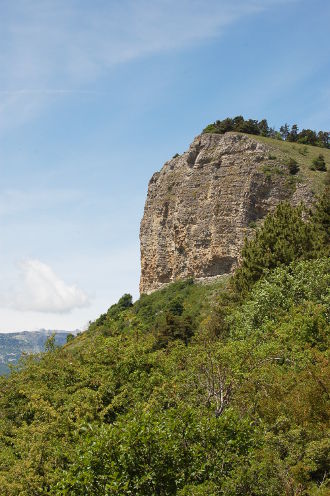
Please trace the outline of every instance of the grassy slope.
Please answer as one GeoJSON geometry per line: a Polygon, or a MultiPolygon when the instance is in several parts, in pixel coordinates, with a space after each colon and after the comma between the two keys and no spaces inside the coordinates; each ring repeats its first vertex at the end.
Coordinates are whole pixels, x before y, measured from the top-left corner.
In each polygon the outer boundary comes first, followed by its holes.
{"type": "Polygon", "coordinates": [[[312,187],[312,191],[317,194],[322,193],[324,188],[324,181],[326,174],[325,172],[315,171],[310,170],[310,166],[314,158],[319,157],[317,156],[323,153],[328,170],[330,169],[330,149],[323,148],[295,143],[288,142],[260,136],[250,135],[246,135],[255,140],[265,144],[271,148],[277,159],[282,159],[285,161],[290,158],[295,159],[298,163],[300,170],[297,178],[310,183],[312,187]]]}

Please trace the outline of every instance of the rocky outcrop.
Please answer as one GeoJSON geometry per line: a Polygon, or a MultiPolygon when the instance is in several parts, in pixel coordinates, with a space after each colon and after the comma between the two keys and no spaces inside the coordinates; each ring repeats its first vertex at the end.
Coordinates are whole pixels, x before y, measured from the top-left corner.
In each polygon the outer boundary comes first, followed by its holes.
{"type": "Polygon", "coordinates": [[[236,133],[228,133],[224,135],[214,134],[203,134],[195,138],[188,151],[165,163],[161,171],[154,174],[149,182],[148,193],[140,231],[141,253],[141,269],[140,292],[149,293],[174,280],[186,278],[203,279],[231,272],[237,264],[245,237],[253,231],[253,226],[281,201],[288,200],[295,204],[300,202],[311,203],[313,196],[310,188],[307,183],[296,181],[290,175],[282,157],[272,157],[270,147],[249,136],[236,133]]]}

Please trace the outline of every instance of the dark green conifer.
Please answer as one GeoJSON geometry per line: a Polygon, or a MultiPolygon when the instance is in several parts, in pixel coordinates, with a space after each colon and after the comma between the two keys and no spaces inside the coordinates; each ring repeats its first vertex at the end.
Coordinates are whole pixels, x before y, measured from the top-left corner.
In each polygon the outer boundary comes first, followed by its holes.
{"type": "Polygon", "coordinates": [[[296,160],[292,158],[291,157],[288,161],[288,165],[289,173],[292,175],[294,175],[298,173],[299,171],[299,166],[296,160]]]}
{"type": "Polygon", "coordinates": [[[327,170],[325,162],[324,155],[321,154],[317,156],[319,157],[314,158],[314,159],[310,168],[311,168],[311,170],[325,171],[327,170]]]}
{"type": "MultiPolygon", "coordinates": [[[[237,289],[243,293],[251,289],[253,285],[266,271],[281,265],[287,265],[295,260],[313,258],[322,252],[324,245],[324,236],[319,227],[321,220],[317,223],[302,219],[304,211],[302,207],[293,207],[288,203],[282,203],[277,208],[273,214],[269,214],[266,218],[263,226],[257,231],[254,239],[250,240],[246,240],[242,253],[242,261],[240,266],[236,272],[234,278],[234,283],[237,289]]],[[[323,218],[320,212],[319,217],[323,218]]]]}

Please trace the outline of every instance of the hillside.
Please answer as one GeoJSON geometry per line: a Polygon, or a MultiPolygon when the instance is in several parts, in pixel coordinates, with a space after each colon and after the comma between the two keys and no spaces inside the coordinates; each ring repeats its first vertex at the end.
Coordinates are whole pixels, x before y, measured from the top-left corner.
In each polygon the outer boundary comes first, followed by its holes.
{"type": "Polygon", "coordinates": [[[327,172],[310,169],[314,159],[322,153],[326,163],[330,169],[330,149],[296,143],[238,132],[229,132],[222,134],[208,132],[197,136],[186,152],[171,159],[151,178],[140,230],[141,252],[141,269],[140,292],[148,293],[178,279],[192,278],[202,280],[232,272],[238,264],[245,237],[253,235],[255,228],[280,202],[288,201],[295,206],[301,202],[310,207],[316,196],[323,193],[327,172]]]}
{"type": "Polygon", "coordinates": [[[69,495],[73,496],[98,495],[259,496],[327,495],[329,490],[329,328],[330,279],[329,250],[329,198],[327,194],[310,215],[283,203],[267,218],[250,242],[244,245],[241,265],[235,275],[213,280],[210,284],[195,284],[193,280],[179,281],[149,295],[143,295],[133,305],[131,295],[125,295],[82,334],[63,347],[35,357],[27,357],[9,377],[0,379],[0,485],[3,496],[69,495]]]}
{"type": "Polygon", "coordinates": [[[284,162],[291,158],[297,161],[300,170],[297,176],[297,180],[309,183],[312,191],[316,194],[320,194],[324,191],[325,183],[325,174],[320,171],[314,171],[310,168],[314,159],[318,157],[321,153],[324,156],[328,169],[330,169],[330,148],[321,148],[314,146],[279,140],[267,137],[259,136],[253,136],[253,139],[265,144],[279,156],[283,158],[284,162]]]}

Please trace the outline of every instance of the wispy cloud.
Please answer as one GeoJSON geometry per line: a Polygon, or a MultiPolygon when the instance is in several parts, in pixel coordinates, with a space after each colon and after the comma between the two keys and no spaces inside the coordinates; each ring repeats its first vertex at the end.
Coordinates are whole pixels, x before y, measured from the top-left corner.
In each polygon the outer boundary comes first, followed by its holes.
{"type": "Polygon", "coordinates": [[[53,98],[68,95],[73,92],[88,93],[84,85],[94,83],[97,79],[115,66],[143,57],[171,50],[179,50],[203,40],[218,36],[233,23],[243,16],[257,13],[284,0],[238,0],[234,3],[228,0],[211,0],[207,2],[200,0],[137,0],[81,2],[74,0],[22,0],[18,2],[4,0],[1,4],[0,30],[2,34],[0,57],[0,114],[4,127],[29,120],[35,115],[53,98]]]}
{"type": "Polygon", "coordinates": [[[71,311],[76,308],[86,307],[89,303],[89,299],[86,293],[81,289],[75,285],[66,284],[53,270],[50,266],[38,260],[33,259],[20,263],[20,276],[17,283],[17,287],[10,292],[6,294],[6,298],[1,302],[3,306],[9,306],[17,310],[50,313],[66,313],[71,311]]]}

